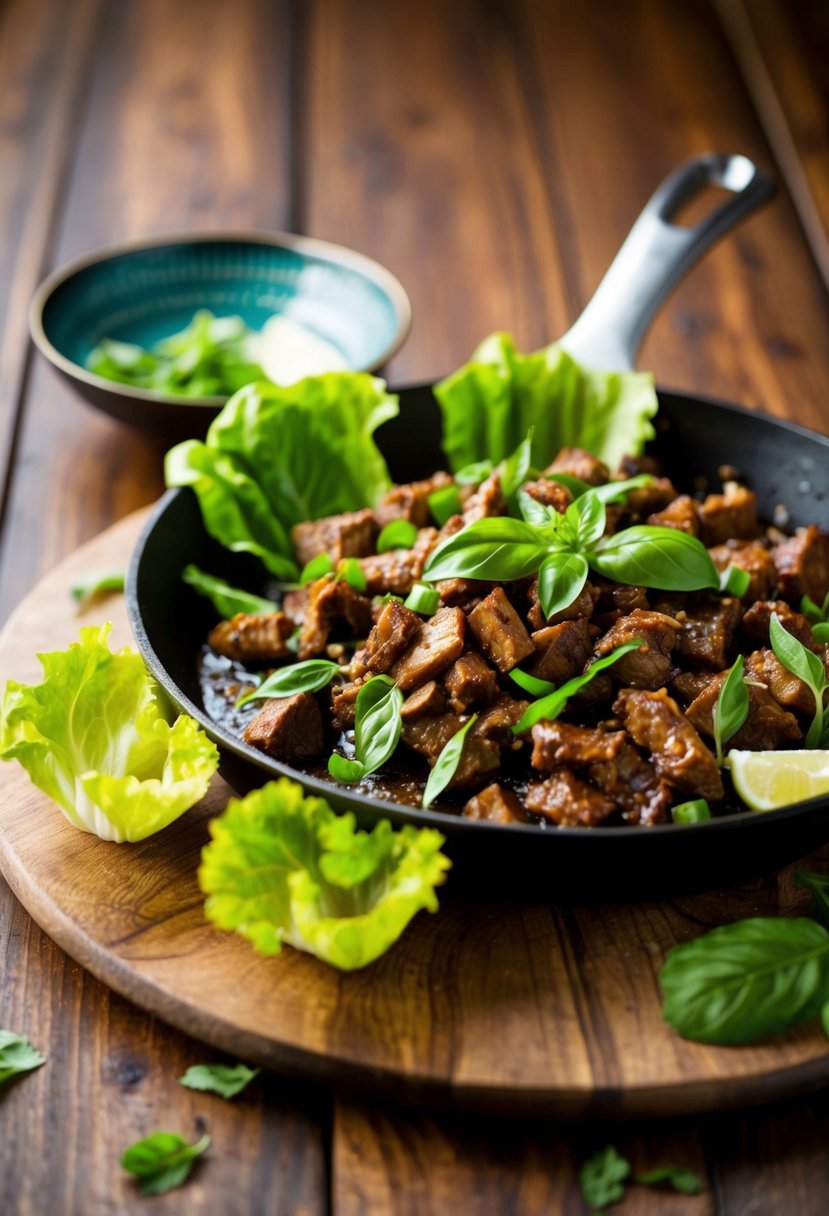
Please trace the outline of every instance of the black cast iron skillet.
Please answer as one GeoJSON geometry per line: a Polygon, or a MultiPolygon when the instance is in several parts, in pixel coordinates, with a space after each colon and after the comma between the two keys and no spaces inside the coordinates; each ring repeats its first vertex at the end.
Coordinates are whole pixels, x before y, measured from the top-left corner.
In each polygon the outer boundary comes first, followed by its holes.
{"type": "MultiPolygon", "coordinates": [[[[206,534],[191,490],[170,491],[157,506],[133,554],[127,589],[128,609],[137,644],[150,669],[177,707],[195,717],[221,748],[223,776],[240,793],[282,774],[293,777],[341,811],[352,810],[363,827],[386,815],[395,824],[433,825],[443,832],[454,864],[453,885],[462,880],[491,895],[509,888],[536,897],[629,897],[713,886],[782,865],[829,838],[829,796],[762,814],[741,812],[698,825],[639,828],[547,828],[486,824],[436,810],[427,812],[363,795],[298,772],[250,747],[210,720],[201,706],[196,657],[215,618],[208,604],[181,581],[181,571],[188,562],[256,591],[265,581],[259,564],[221,548],[206,534]]],[[[745,157],[710,155],[681,165],[650,200],[584,314],[561,342],[587,365],[612,368],[629,366],[654,311],[686,270],[716,238],[772,194],[772,183],[745,157]],[[682,228],[669,222],[679,205],[712,183],[727,188],[732,196],[695,229],[682,228]]],[[[707,398],[659,390],[658,435],[649,448],[680,488],[720,487],[719,467],[727,463],[757,492],[761,516],[770,520],[778,503],[786,503],[792,527],[815,523],[829,529],[829,439],[797,426],[707,398]]],[[[414,480],[443,466],[438,409],[429,384],[400,389],[400,414],[376,435],[396,481],[414,480]]]]}

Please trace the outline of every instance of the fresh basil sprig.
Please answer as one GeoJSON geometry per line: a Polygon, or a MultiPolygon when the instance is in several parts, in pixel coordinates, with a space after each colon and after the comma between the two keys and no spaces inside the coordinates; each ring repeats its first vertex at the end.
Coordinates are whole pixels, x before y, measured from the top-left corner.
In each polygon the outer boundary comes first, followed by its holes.
{"type": "Polygon", "coordinates": [[[122,1167],[139,1178],[141,1192],[148,1195],[164,1193],[183,1184],[191,1172],[196,1158],[205,1152],[210,1143],[210,1136],[205,1134],[192,1146],[180,1136],[174,1133],[159,1131],[137,1142],[124,1151],[121,1161],[122,1167]]]}
{"type": "Polygon", "coordinates": [[[826,740],[829,713],[824,708],[825,694],[829,686],[824,665],[820,657],[809,650],[783,627],[777,613],[772,613],[769,630],[772,649],[782,665],[805,683],[815,698],[815,714],[806,736],[805,743],[806,748],[819,748],[826,740]]]}
{"type": "Polygon", "coordinates": [[[380,674],[368,680],[359,691],[355,706],[355,759],[347,759],[336,752],[329,758],[328,769],[331,776],[341,784],[356,783],[382,766],[394,754],[402,729],[401,709],[404,695],[389,677],[380,674]]]}
{"type": "Polygon", "coordinates": [[[593,662],[584,673],[566,682],[553,692],[530,705],[516,725],[511,728],[515,734],[524,733],[541,720],[555,720],[564,709],[568,700],[588,684],[598,674],[616,662],[624,655],[640,648],[644,645],[642,639],[634,639],[621,645],[605,656],[593,662]]]}
{"type": "Polygon", "coordinates": [[[256,688],[242,696],[236,703],[236,708],[241,708],[252,700],[286,698],[302,692],[315,692],[325,687],[341,669],[339,664],[330,660],[316,658],[303,661],[283,667],[275,671],[256,688]]]}
{"type": "Polygon", "coordinates": [[[45,1058],[26,1038],[11,1031],[0,1029],[0,1085],[17,1075],[38,1068],[46,1062],[45,1058]]]}
{"type": "Polygon", "coordinates": [[[422,807],[427,810],[448,785],[454,776],[460,763],[466,738],[477,720],[478,715],[474,714],[463,727],[450,738],[443,748],[429,775],[423,794],[422,807]]]}
{"type": "Polygon", "coordinates": [[[260,1069],[251,1069],[241,1063],[234,1066],[216,1063],[210,1063],[190,1066],[179,1080],[179,1084],[193,1090],[214,1093],[228,1100],[240,1093],[259,1073],[260,1069]]]}
{"type": "Polygon", "coordinates": [[[273,601],[233,587],[220,578],[205,573],[192,563],[186,567],[182,573],[182,580],[196,590],[199,594],[209,598],[217,612],[225,619],[229,619],[239,613],[254,614],[272,613],[277,611],[277,604],[273,601]]]}
{"type": "Polygon", "coordinates": [[[740,655],[732,667],[723,683],[713,710],[713,730],[717,762],[721,768],[724,762],[723,745],[742,728],[749,713],[749,695],[744,679],[744,656],[740,655]]]}

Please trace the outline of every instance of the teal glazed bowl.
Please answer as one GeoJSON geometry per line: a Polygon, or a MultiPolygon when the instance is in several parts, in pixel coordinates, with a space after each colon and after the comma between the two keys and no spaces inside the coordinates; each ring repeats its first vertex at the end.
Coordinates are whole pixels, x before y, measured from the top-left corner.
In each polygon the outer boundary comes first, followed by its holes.
{"type": "Polygon", "coordinates": [[[218,315],[239,315],[251,329],[259,331],[274,313],[285,315],[335,346],[354,370],[376,370],[397,350],[409,332],[412,306],[401,284],[388,270],[363,255],[327,242],[286,233],[177,234],[105,249],[80,258],[52,274],[37,290],[30,308],[30,330],[37,348],[90,404],[120,420],[155,432],[167,439],[201,436],[226,400],[222,397],[185,398],[118,383],[89,372],[85,364],[90,353],[104,337],[150,346],[187,326],[198,309],[206,308],[218,315]]]}

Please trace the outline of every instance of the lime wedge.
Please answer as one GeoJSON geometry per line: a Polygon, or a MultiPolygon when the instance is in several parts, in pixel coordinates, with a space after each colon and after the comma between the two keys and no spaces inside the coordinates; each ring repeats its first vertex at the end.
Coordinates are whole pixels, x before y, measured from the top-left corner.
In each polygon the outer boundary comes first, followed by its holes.
{"type": "Polygon", "coordinates": [[[754,811],[767,811],[824,794],[829,794],[829,751],[815,749],[794,751],[765,751],[761,752],[734,750],[729,753],[726,763],[730,769],[735,789],[744,802],[754,811]]]}

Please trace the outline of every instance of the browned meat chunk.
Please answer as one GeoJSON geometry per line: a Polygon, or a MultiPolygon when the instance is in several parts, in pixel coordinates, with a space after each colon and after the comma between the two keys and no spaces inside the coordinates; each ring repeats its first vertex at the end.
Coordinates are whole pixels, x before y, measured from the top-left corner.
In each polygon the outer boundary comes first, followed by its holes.
{"type": "Polygon", "coordinates": [[[503,747],[520,748],[521,743],[514,734],[512,729],[520,720],[528,707],[528,702],[515,699],[503,693],[487,708],[480,713],[477,723],[471,732],[474,736],[495,741],[503,747]]]}
{"type": "Polygon", "coordinates": [[[541,630],[545,624],[556,624],[562,621],[583,618],[589,618],[592,614],[599,596],[599,590],[589,582],[585,584],[578,597],[566,608],[556,613],[547,621],[541,608],[538,597],[538,581],[534,578],[529,587],[529,598],[531,606],[526,618],[534,630],[541,630]]]}
{"type": "Polygon", "coordinates": [[[401,717],[404,722],[415,720],[426,715],[439,715],[444,713],[447,707],[446,698],[436,681],[432,680],[411,694],[405,699],[401,708],[401,717]]]}
{"type": "MultiPolygon", "coordinates": [[[[411,748],[425,757],[432,767],[446,744],[462,727],[468,719],[449,713],[445,713],[438,716],[427,715],[403,723],[402,739],[411,748]]],[[[499,768],[501,752],[497,742],[475,735],[474,728],[466,737],[460,762],[448,789],[462,788],[476,783],[483,777],[499,768]]]]}
{"type": "Polygon", "coordinates": [[[765,685],[773,698],[783,707],[806,715],[812,715],[815,711],[815,699],[808,687],[801,679],[786,669],[771,649],[763,649],[753,653],[747,657],[745,665],[745,678],[765,685]]]}
{"type": "Polygon", "coordinates": [[[665,782],[659,779],[653,766],[638,753],[635,748],[625,741],[613,759],[598,761],[589,766],[588,775],[592,783],[599,787],[623,812],[623,817],[627,822],[649,826],[655,823],[667,822],[669,809],[673,800],[670,789],[665,782]]]}
{"type": "Polygon", "coordinates": [[[306,612],[299,636],[298,657],[303,660],[319,654],[324,650],[334,625],[339,621],[344,621],[351,633],[359,637],[368,633],[372,623],[372,609],[370,600],[354,591],[346,582],[327,577],[310,584],[306,612]]]}
{"type": "Polygon", "coordinates": [[[324,740],[322,715],[313,694],[305,692],[290,697],[266,701],[262,709],[244,730],[243,737],[246,742],[279,760],[297,760],[312,757],[322,751],[324,740]]]}
{"type": "Polygon", "coordinates": [[[709,547],[724,543],[729,539],[753,539],[759,534],[755,493],[736,483],[730,482],[725,485],[723,494],[709,494],[699,508],[703,543],[709,547]]]}
{"type": "Polygon", "coordinates": [[[613,699],[614,693],[614,685],[609,671],[603,671],[597,675],[575,695],[569,701],[567,705],[575,709],[588,708],[613,699]]]}
{"type": "Polygon", "coordinates": [[[471,607],[488,593],[494,584],[485,581],[457,577],[439,581],[435,585],[443,603],[449,606],[456,606],[471,607]]]}
{"type": "Polygon", "coordinates": [[[634,521],[638,521],[667,508],[678,496],[677,491],[670,479],[663,477],[657,477],[650,483],[632,490],[627,496],[623,505],[626,512],[634,521]]]}
{"type": "Polygon", "coordinates": [[[528,669],[531,675],[557,683],[563,682],[582,672],[591,653],[591,637],[589,621],[585,618],[562,622],[534,632],[531,637],[534,648],[534,660],[528,669]]]}
{"type": "Polygon", "coordinates": [[[711,674],[707,672],[681,672],[670,681],[670,688],[672,692],[682,705],[688,705],[703,691],[707,688],[711,681],[711,674]]]}
{"type": "Polygon", "coordinates": [[[397,600],[390,600],[384,606],[368,637],[365,647],[360,656],[361,663],[365,669],[374,673],[386,673],[407,647],[420,625],[420,617],[397,600]]]}
{"type": "Polygon", "coordinates": [[[360,690],[365,682],[365,678],[359,678],[348,683],[331,685],[331,705],[334,724],[339,730],[347,730],[353,728],[355,720],[356,700],[360,690]]]}
{"type": "Polygon", "coordinates": [[[649,752],[658,776],[670,786],[694,797],[702,797],[712,801],[722,800],[724,793],[721,777],[714,758],[704,745],[697,732],[664,688],[654,692],[623,689],[616,698],[614,708],[635,743],[649,752]]]}
{"type": "Polygon", "coordinates": [[[534,653],[534,646],[523,623],[501,587],[497,587],[473,609],[468,618],[469,624],[481,647],[500,672],[507,673],[525,658],[534,653]]]}
{"type": "Polygon", "coordinates": [[[437,542],[437,531],[432,528],[422,528],[413,548],[393,550],[363,558],[359,563],[367,582],[366,595],[382,595],[389,593],[401,596],[408,595],[416,581],[421,577],[428,554],[437,542]]]}
{"type": "MultiPolygon", "coordinates": [[[[746,721],[739,731],[728,740],[728,747],[749,750],[772,750],[801,740],[802,733],[795,717],[779,705],[766,688],[748,684],[749,712],[746,721]]],[[[713,711],[727,673],[721,672],[711,678],[708,686],[686,710],[688,720],[701,732],[713,738],[713,711]]]]}
{"type": "Polygon", "coordinates": [[[550,772],[560,767],[572,765],[576,767],[584,766],[597,762],[610,762],[617,756],[625,741],[625,736],[623,731],[607,732],[603,730],[576,726],[556,720],[539,722],[532,728],[533,750],[531,760],[533,767],[542,771],[550,772]]]}
{"type": "Polygon", "coordinates": [[[300,626],[303,622],[307,610],[308,598],[308,586],[287,591],[283,594],[282,603],[282,609],[291,620],[295,626],[300,626]]]}
{"type": "Polygon", "coordinates": [[[725,597],[698,604],[688,610],[677,640],[676,653],[693,663],[719,671],[729,665],[729,652],[741,614],[740,601],[733,597],[725,597]]]}
{"type": "Polygon", "coordinates": [[[829,591],[829,537],[816,526],[812,525],[807,528],[798,528],[794,536],[774,548],[772,554],[777,571],[781,595],[799,606],[801,597],[807,595],[820,605],[829,591]]]}
{"type": "Polygon", "coordinates": [[[464,524],[469,524],[483,518],[506,514],[507,506],[501,490],[499,473],[494,472],[480,485],[473,495],[469,497],[464,505],[463,514],[464,524]]]}
{"type": "Polygon", "coordinates": [[[612,615],[612,619],[607,621],[608,627],[620,616],[638,609],[647,610],[649,605],[645,588],[636,585],[620,584],[602,580],[596,583],[599,595],[595,605],[595,614],[605,616],[612,615]]]}
{"type": "Polygon", "coordinates": [[[623,656],[611,669],[612,679],[635,688],[655,689],[664,685],[671,669],[671,651],[675,647],[680,627],[674,618],[658,612],[636,609],[626,616],[620,618],[596,644],[595,653],[600,657],[607,655],[621,645],[639,638],[643,644],[639,649],[623,656]]]}
{"type": "Polygon", "coordinates": [[[656,477],[660,476],[662,471],[658,461],[654,457],[647,454],[642,454],[638,456],[626,455],[622,457],[618,471],[618,477],[626,479],[645,473],[650,474],[656,477]]]}
{"type": "Polygon", "coordinates": [[[367,508],[362,510],[296,524],[290,531],[298,564],[303,566],[321,553],[327,553],[334,563],[346,557],[363,557],[373,552],[379,529],[373,512],[367,508]]]}
{"type": "Polygon", "coordinates": [[[616,811],[615,804],[608,797],[592,786],[578,778],[565,768],[544,781],[531,784],[524,799],[527,809],[548,819],[561,826],[597,826],[616,811]]]}
{"type": "Polygon", "coordinates": [[[472,707],[489,704],[497,695],[498,687],[496,674],[480,655],[474,652],[467,652],[460,657],[449,670],[444,679],[444,686],[449,696],[450,707],[457,713],[464,713],[472,707]]]}
{"type": "Polygon", "coordinates": [[[390,674],[400,688],[405,691],[411,690],[441,675],[463,652],[466,620],[460,608],[441,608],[431,619],[421,620],[409,648],[393,666],[390,674]]]}
{"type": "Polygon", "coordinates": [[[453,480],[447,472],[438,472],[432,477],[422,481],[394,486],[381,500],[376,509],[375,514],[381,527],[396,519],[405,519],[419,528],[425,527],[431,523],[431,514],[428,504],[428,497],[435,491],[453,484],[453,480]]]}
{"type": "Polygon", "coordinates": [[[802,614],[793,610],[785,601],[757,601],[747,610],[742,619],[741,628],[750,637],[767,645],[770,641],[769,628],[772,614],[776,613],[783,628],[809,649],[815,649],[814,639],[808,619],[802,614]]]}
{"type": "Polygon", "coordinates": [[[493,783],[469,800],[462,811],[463,817],[502,824],[527,823],[527,816],[517,796],[497,783],[493,783]]]}
{"type": "Polygon", "coordinates": [[[525,483],[522,488],[524,492],[538,502],[559,512],[564,513],[573,500],[569,491],[562,485],[548,479],[542,478],[538,480],[525,483]]]}
{"type": "Polygon", "coordinates": [[[607,482],[610,474],[607,465],[583,449],[575,448],[563,448],[559,452],[552,464],[543,471],[545,475],[561,473],[576,477],[591,485],[600,485],[607,482]]]}
{"type": "Polygon", "coordinates": [[[700,537],[701,527],[694,500],[689,495],[680,495],[674,499],[663,509],[649,515],[647,521],[648,525],[666,527],[683,531],[695,537],[700,537]]]}
{"type": "Polygon", "coordinates": [[[264,663],[285,659],[291,654],[285,642],[294,630],[293,622],[282,612],[254,614],[237,613],[231,620],[220,622],[210,633],[208,643],[216,653],[239,662],[264,663]]]}
{"type": "Polygon", "coordinates": [[[765,599],[773,592],[777,582],[777,571],[771,554],[760,540],[752,541],[733,541],[713,547],[710,551],[710,555],[717,569],[722,573],[730,565],[746,571],[750,576],[750,583],[742,598],[748,602],[765,599]]]}

